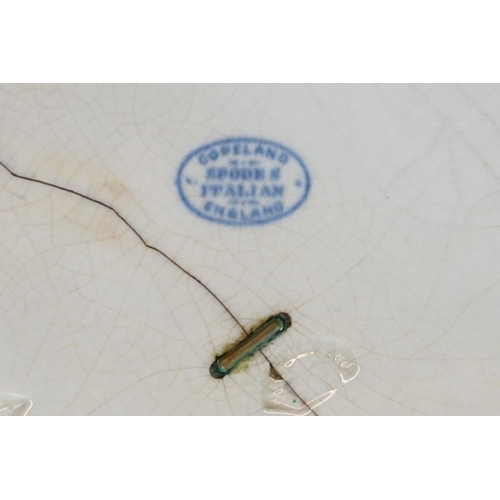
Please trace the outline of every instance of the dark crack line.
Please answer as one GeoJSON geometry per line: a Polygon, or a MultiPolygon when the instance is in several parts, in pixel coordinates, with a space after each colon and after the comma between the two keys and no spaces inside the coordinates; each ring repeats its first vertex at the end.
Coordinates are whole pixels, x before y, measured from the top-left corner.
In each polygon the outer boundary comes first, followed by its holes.
{"type": "MultiPolygon", "coordinates": [[[[28,177],[18,174],[13,171],[2,162],[0,162],[0,165],[13,177],[47,186],[62,191],[70,193],[99,205],[113,212],[140,240],[145,247],[154,251],[161,255],[180,270],[204,288],[222,307],[230,316],[246,335],[250,334],[224,303],[209,287],[160,249],[147,243],[138,231],[113,207],[103,202],[68,188],[63,187],[49,182],[28,177]]],[[[306,401],[302,399],[285,379],[281,376],[267,356],[261,351],[260,351],[273,370],[280,375],[286,385],[313,414],[317,416],[317,413],[310,407],[306,401]]]]}

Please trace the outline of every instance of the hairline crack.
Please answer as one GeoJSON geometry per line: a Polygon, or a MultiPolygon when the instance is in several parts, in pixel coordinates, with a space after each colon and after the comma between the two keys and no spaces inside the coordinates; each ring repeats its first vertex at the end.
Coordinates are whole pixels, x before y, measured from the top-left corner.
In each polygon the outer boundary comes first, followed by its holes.
{"type": "MultiPolygon", "coordinates": [[[[146,241],[136,229],[112,206],[104,202],[68,188],[45,181],[21,175],[16,173],[0,161],[0,165],[13,177],[47,186],[61,191],[76,195],[81,198],[97,204],[111,211],[136,235],[145,247],[158,253],[184,273],[200,285],[215,299],[230,316],[241,329],[245,335],[249,334],[242,324],[218,296],[204,283],[198,278],[178,263],[172,258],[160,249],[147,243],[146,241]]],[[[260,352],[269,364],[270,368],[274,370],[281,378],[287,386],[309,410],[313,415],[317,416],[317,414],[302,397],[301,397],[278,371],[265,353],[260,350],[260,352]]]]}

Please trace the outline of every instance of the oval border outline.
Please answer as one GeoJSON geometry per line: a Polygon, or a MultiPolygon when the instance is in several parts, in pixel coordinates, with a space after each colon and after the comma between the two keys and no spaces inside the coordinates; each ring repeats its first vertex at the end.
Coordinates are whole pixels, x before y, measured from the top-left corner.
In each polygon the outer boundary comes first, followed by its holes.
{"type": "Polygon", "coordinates": [[[282,219],[293,213],[296,210],[305,202],[309,194],[311,187],[311,180],[309,170],[300,156],[288,147],[278,142],[259,138],[243,136],[238,136],[219,140],[206,144],[192,151],[182,162],[179,166],[175,182],[178,192],[185,206],[194,214],[203,219],[220,224],[231,226],[253,226],[262,225],[282,219]],[[238,141],[251,141],[260,142],[264,144],[275,146],[282,149],[292,156],[298,163],[304,172],[306,181],[305,189],[301,198],[292,207],[278,215],[263,221],[249,222],[234,221],[234,222],[219,219],[205,215],[190,204],[183,190],[181,182],[181,176],[188,163],[199,153],[218,145],[229,143],[238,141]]]}

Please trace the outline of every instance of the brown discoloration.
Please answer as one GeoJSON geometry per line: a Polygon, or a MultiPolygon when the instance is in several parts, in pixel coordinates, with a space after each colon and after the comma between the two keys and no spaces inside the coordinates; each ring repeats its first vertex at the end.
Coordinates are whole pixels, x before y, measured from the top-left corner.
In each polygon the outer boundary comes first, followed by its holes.
{"type": "MultiPolygon", "coordinates": [[[[143,212],[129,190],[127,184],[111,173],[107,166],[97,159],[82,162],[78,157],[62,150],[53,154],[47,154],[30,159],[36,165],[27,168],[27,176],[61,186],[67,189],[84,195],[89,198],[103,201],[106,205],[115,207],[119,211],[131,211],[138,214],[143,212]]],[[[101,241],[121,238],[127,231],[127,227],[103,205],[99,206],[87,199],[75,198],[74,194],[60,190],[55,193],[44,191],[52,213],[58,218],[65,218],[69,221],[85,229],[84,241],[101,241]]],[[[30,190],[33,195],[33,186],[22,186],[18,189],[25,192],[30,190]]],[[[71,230],[70,224],[67,230],[71,230]]]]}
{"type": "Polygon", "coordinates": [[[279,373],[276,370],[273,365],[270,365],[269,372],[269,376],[274,379],[277,380],[283,380],[283,379],[279,373]]]}

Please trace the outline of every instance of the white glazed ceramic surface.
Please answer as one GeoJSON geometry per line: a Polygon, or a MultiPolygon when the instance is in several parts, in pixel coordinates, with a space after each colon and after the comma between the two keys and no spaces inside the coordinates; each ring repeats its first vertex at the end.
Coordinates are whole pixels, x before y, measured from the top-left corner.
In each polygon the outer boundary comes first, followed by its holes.
{"type": "Polygon", "coordinates": [[[29,411],[29,415],[178,414],[252,415],[279,414],[359,415],[500,414],[500,87],[481,85],[4,85],[0,87],[0,161],[14,173],[33,180],[17,178],[0,166],[0,409],[12,413],[29,411]],[[301,157],[312,179],[308,198],[293,212],[263,225],[226,225],[199,217],[181,200],[175,181],[179,167],[188,154],[208,143],[234,137],[250,137],[280,143],[301,157]],[[220,380],[210,377],[209,366],[225,347],[241,338],[240,326],[206,289],[155,250],[149,249],[116,213],[96,201],[115,209],[143,238],[205,284],[248,331],[280,310],[292,315],[292,327],[238,370],[220,380]],[[271,378],[264,353],[285,381],[271,378]],[[33,181],[38,179],[79,193],[89,199],[33,181]]]}

